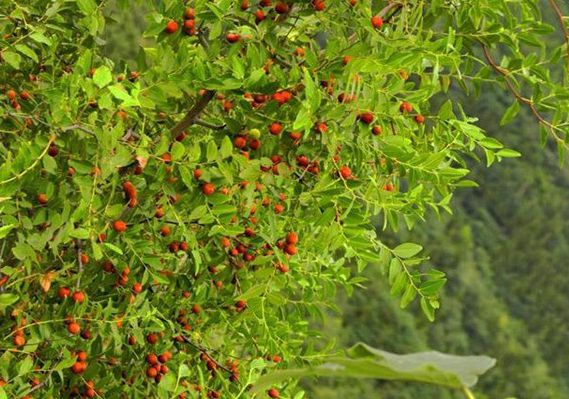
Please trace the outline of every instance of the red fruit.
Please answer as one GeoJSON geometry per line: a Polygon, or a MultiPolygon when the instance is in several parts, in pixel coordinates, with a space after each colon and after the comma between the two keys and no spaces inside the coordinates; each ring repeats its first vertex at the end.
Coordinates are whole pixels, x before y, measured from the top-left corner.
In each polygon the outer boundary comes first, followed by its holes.
{"type": "Polygon", "coordinates": [[[239,149],[241,149],[245,147],[247,143],[247,141],[245,137],[241,136],[237,136],[234,140],[234,146],[239,149]]]}
{"type": "Polygon", "coordinates": [[[300,140],[302,137],[302,133],[300,132],[291,132],[289,136],[293,141],[300,140]]]}
{"type": "Polygon", "coordinates": [[[186,31],[195,29],[195,20],[193,19],[187,19],[186,21],[185,19],[183,26],[186,31]]]}
{"type": "Polygon", "coordinates": [[[345,180],[347,180],[351,178],[352,176],[352,172],[350,168],[346,165],[344,165],[340,168],[339,172],[341,177],[345,180]]]}
{"type": "Polygon", "coordinates": [[[81,329],[79,324],[75,322],[71,322],[73,323],[68,324],[67,329],[69,333],[75,335],[79,334],[81,329]]]}
{"type": "Polygon", "coordinates": [[[409,113],[413,111],[413,108],[411,104],[407,102],[402,102],[400,106],[400,111],[403,113],[409,113]]]}
{"type": "Polygon", "coordinates": [[[79,351],[77,354],[77,360],[79,361],[83,361],[83,362],[87,360],[88,356],[86,352],[84,351],[79,351]]]}
{"type": "Polygon", "coordinates": [[[181,242],[179,246],[180,246],[180,250],[184,251],[188,251],[189,250],[189,246],[187,242],[181,242]]]}
{"type": "Polygon", "coordinates": [[[327,124],[324,122],[320,122],[316,124],[315,127],[316,132],[321,133],[326,133],[328,130],[327,124]]]}
{"type": "Polygon", "coordinates": [[[279,398],[280,394],[279,395],[279,391],[274,388],[272,388],[268,390],[267,393],[270,398],[279,398]]]}
{"type": "Polygon", "coordinates": [[[70,293],[71,295],[71,291],[69,288],[65,287],[60,287],[58,290],[58,297],[62,299],[65,298],[69,297],[70,293]]]}
{"type": "Polygon", "coordinates": [[[165,352],[159,356],[159,359],[161,363],[165,363],[171,359],[172,357],[172,356],[171,352],[167,351],[165,352]]]}
{"type": "Polygon", "coordinates": [[[169,371],[168,367],[165,365],[161,365],[160,368],[160,373],[163,374],[167,374],[169,371]]]}
{"type": "Polygon", "coordinates": [[[175,253],[177,253],[179,250],[179,243],[175,241],[171,243],[170,243],[168,247],[170,252],[175,253]]]}
{"type": "Polygon", "coordinates": [[[370,112],[363,112],[358,115],[357,119],[366,124],[370,124],[373,120],[373,114],[370,112]]]}
{"type": "Polygon", "coordinates": [[[16,99],[17,95],[17,93],[13,90],[8,90],[6,93],[8,99],[12,101],[16,99]]]}
{"type": "Polygon", "coordinates": [[[13,338],[13,344],[17,347],[21,347],[25,345],[26,341],[26,340],[23,336],[19,335],[15,335],[13,338]]]}
{"type": "Polygon", "coordinates": [[[87,265],[88,264],[90,260],[89,256],[85,253],[81,253],[80,258],[80,260],[83,265],[87,265]]]}
{"type": "Polygon", "coordinates": [[[170,20],[167,24],[165,28],[165,32],[168,34],[173,34],[178,31],[179,26],[177,22],[173,20],[170,20]]]}
{"type": "Polygon", "coordinates": [[[125,194],[129,200],[135,199],[137,196],[137,190],[135,186],[129,181],[127,181],[123,183],[123,189],[125,193],[125,194]]]}
{"type": "Polygon", "coordinates": [[[132,289],[135,294],[138,294],[142,292],[143,288],[142,284],[139,282],[138,282],[134,284],[132,289]]]}
{"type": "Polygon", "coordinates": [[[203,194],[207,196],[212,195],[215,191],[215,186],[211,183],[206,183],[202,186],[202,190],[203,194]]]}
{"type": "Polygon", "coordinates": [[[244,300],[240,300],[235,303],[235,307],[238,309],[242,309],[246,307],[247,305],[245,301],[244,300]]]}
{"type": "Polygon", "coordinates": [[[388,183],[384,185],[384,190],[391,192],[394,191],[395,188],[393,184],[389,183],[388,183]]]}
{"type": "Polygon", "coordinates": [[[171,162],[171,154],[167,153],[165,153],[160,156],[160,157],[164,163],[168,163],[167,164],[171,162]]]}
{"type": "Polygon", "coordinates": [[[325,8],[325,4],[323,0],[313,0],[312,3],[313,7],[315,10],[316,11],[323,11],[325,8]]]}
{"type": "Polygon", "coordinates": [[[270,0],[261,0],[260,2],[260,6],[264,7],[268,7],[272,5],[272,1],[270,0]]]}
{"type": "Polygon", "coordinates": [[[420,115],[416,115],[414,119],[415,119],[416,123],[421,124],[423,124],[425,122],[425,118],[424,116],[419,114],[420,115]]]}
{"type": "Polygon", "coordinates": [[[185,10],[184,14],[184,18],[187,19],[195,19],[195,10],[193,8],[189,8],[185,10]]]}
{"type": "Polygon", "coordinates": [[[272,135],[277,135],[281,134],[282,130],[282,126],[281,124],[277,122],[273,122],[269,127],[269,130],[272,135]]]}
{"type": "Polygon", "coordinates": [[[158,340],[158,335],[154,333],[151,333],[146,336],[147,343],[148,342],[150,344],[156,344],[158,340]]]}
{"type": "Polygon", "coordinates": [[[81,374],[86,371],[87,365],[87,363],[85,362],[75,362],[71,368],[73,373],[76,374],[81,374]]]}
{"type": "Polygon", "coordinates": [[[289,244],[296,245],[298,242],[299,241],[298,236],[295,232],[289,232],[286,237],[286,241],[288,245],[289,244]]]}
{"type": "Polygon", "coordinates": [[[150,365],[154,365],[158,364],[158,359],[156,355],[151,353],[146,356],[146,360],[150,365]]]}
{"type": "Polygon", "coordinates": [[[382,130],[380,126],[377,125],[372,128],[372,134],[376,136],[379,136],[382,132],[382,130]]]}
{"type": "Polygon", "coordinates": [[[297,165],[304,168],[308,166],[310,161],[309,160],[307,156],[303,155],[299,155],[296,159],[297,165]]]}
{"type": "Polygon", "coordinates": [[[279,14],[284,14],[288,12],[289,11],[289,7],[287,3],[281,1],[277,3],[275,7],[275,11],[279,14]]]}
{"type": "Polygon", "coordinates": [[[196,304],[194,304],[191,310],[193,312],[191,313],[197,314],[201,313],[201,309],[200,305],[196,304]]]}
{"type": "Polygon", "coordinates": [[[160,234],[165,237],[169,235],[171,232],[171,230],[169,226],[162,226],[160,229],[160,234]]]}
{"type": "Polygon", "coordinates": [[[383,20],[381,16],[376,15],[371,18],[371,22],[372,26],[376,29],[380,29],[383,25],[383,20]]]}
{"type": "Polygon", "coordinates": [[[228,248],[229,247],[231,243],[229,238],[225,237],[224,236],[221,240],[221,244],[224,248],[228,248]]]}
{"type": "Polygon", "coordinates": [[[37,195],[37,200],[39,204],[43,205],[47,204],[48,200],[48,198],[46,194],[45,193],[41,193],[37,195]]]}
{"type": "Polygon", "coordinates": [[[31,95],[30,93],[26,91],[22,91],[20,94],[20,98],[25,101],[26,101],[31,99],[31,95]]]}
{"type": "Polygon", "coordinates": [[[276,204],[274,207],[274,212],[277,214],[279,214],[283,212],[284,210],[284,206],[281,204],[276,204]]]}
{"type": "Polygon", "coordinates": [[[234,43],[238,42],[241,38],[239,34],[233,33],[228,33],[226,36],[226,40],[230,43],[234,43]]]}
{"type": "Polygon", "coordinates": [[[255,11],[255,22],[258,24],[262,22],[266,17],[264,11],[260,9],[259,9],[255,11]]]}
{"type": "Polygon", "coordinates": [[[72,300],[77,303],[83,303],[85,299],[85,295],[83,292],[79,291],[75,291],[72,296],[72,300]]]}
{"type": "Polygon", "coordinates": [[[149,378],[153,378],[157,377],[158,373],[158,369],[154,367],[149,367],[146,372],[146,374],[149,378]]]}
{"type": "Polygon", "coordinates": [[[116,232],[121,233],[125,232],[127,230],[127,226],[125,222],[121,220],[118,220],[113,223],[113,227],[116,232]]]}
{"type": "Polygon", "coordinates": [[[48,151],[48,155],[52,157],[53,157],[57,156],[59,152],[58,148],[55,144],[51,144],[49,147],[48,151]]]}
{"type": "Polygon", "coordinates": [[[240,9],[244,11],[248,9],[250,5],[248,0],[244,0],[241,2],[240,9]]]}
{"type": "Polygon", "coordinates": [[[158,207],[155,212],[155,217],[159,219],[163,217],[165,215],[165,211],[160,207],[158,207]]]}
{"type": "Polygon", "coordinates": [[[291,255],[296,255],[297,253],[297,249],[295,245],[289,244],[285,246],[284,251],[286,254],[291,255]]]}
{"type": "Polygon", "coordinates": [[[252,150],[258,150],[261,146],[261,141],[257,139],[251,139],[249,142],[249,146],[251,149],[252,150]]]}

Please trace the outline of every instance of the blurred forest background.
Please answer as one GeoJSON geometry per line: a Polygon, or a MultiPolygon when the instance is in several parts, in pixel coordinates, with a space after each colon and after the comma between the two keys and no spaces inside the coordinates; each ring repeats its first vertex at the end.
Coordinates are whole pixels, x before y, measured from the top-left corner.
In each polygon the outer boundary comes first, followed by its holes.
{"type": "MultiPolygon", "coordinates": [[[[521,112],[514,123],[500,128],[500,118],[513,99],[499,87],[485,87],[481,96],[458,98],[469,114],[478,116],[482,127],[509,147],[522,152],[522,158],[505,161],[488,169],[481,163],[472,163],[474,170],[470,178],[478,182],[480,188],[457,191],[453,204],[454,216],[431,217],[412,231],[401,231],[396,234],[379,231],[380,236],[392,243],[409,240],[422,244],[430,256],[432,265],[449,275],[442,299],[442,307],[434,323],[428,323],[418,308],[401,311],[397,300],[391,300],[385,278],[377,267],[372,265],[364,272],[369,281],[350,298],[341,293],[336,300],[342,314],[331,313],[322,325],[329,339],[336,339],[338,348],[348,347],[359,341],[393,352],[406,353],[431,349],[460,355],[487,354],[497,359],[497,366],[484,376],[476,388],[477,398],[569,399],[569,275],[566,271],[569,257],[569,204],[569,166],[559,168],[556,150],[539,146],[539,126],[528,112],[521,112]]],[[[428,386],[385,382],[324,379],[305,383],[312,399],[406,399],[429,398],[446,399],[463,398],[462,394],[428,386]]],[[[107,27],[105,52],[117,62],[135,62],[144,24],[144,10],[131,2],[128,11],[115,11],[110,15],[117,20],[107,27]]],[[[552,25],[557,26],[553,17],[549,16],[552,25]]],[[[549,9],[544,2],[544,13],[549,9]]]]}

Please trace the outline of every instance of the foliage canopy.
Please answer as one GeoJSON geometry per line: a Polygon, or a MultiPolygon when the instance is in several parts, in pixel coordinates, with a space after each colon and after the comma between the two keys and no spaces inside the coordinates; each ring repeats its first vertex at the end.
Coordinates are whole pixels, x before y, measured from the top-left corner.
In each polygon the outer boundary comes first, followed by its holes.
{"type": "MultiPolygon", "coordinates": [[[[0,78],[5,91],[1,125],[0,214],[0,300],[2,344],[0,396],[66,397],[78,393],[86,396],[123,397],[219,396],[250,397],[247,387],[268,369],[311,363],[321,355],[306,319],[319,314],[339,284],[350,291],[363,280],[358,274],[368,263],[379,264],[403,308],[417,299],[428,320],[434,320],[440,290],[447,280],[443,271],[422,268],[421,245],[405,242],[391,249],[378,237],[373,222],[381,219],[385,228],[410,227],[423,220],[427,211],[448,212],[454,190],[473,186],[465,160],[483,155],[488,163],[520,155],[487,135],[448,93],[450,87],[479,91],[485,84],[500,82],[513,98],[501,122],[508,124],[525,105],[542,124],[542,140],[556,143],[562,160],[566,149],[568,90],[562,85],[568,60],[565,43],[550,51],[543,44],[556,29],[540,19],[539,1],[421,1],[383,2],[331,0],[273,2],[269,1],[197,0],[188,5],[175,0],[148,3],[146,39],[134,67],[105,58],[101,52],[106,21],[106,1],[21,0],[1,2],[2,58],[0,78]]],[[[282,395],[303,395],[294,383],[279,387],[282,395]]]]}

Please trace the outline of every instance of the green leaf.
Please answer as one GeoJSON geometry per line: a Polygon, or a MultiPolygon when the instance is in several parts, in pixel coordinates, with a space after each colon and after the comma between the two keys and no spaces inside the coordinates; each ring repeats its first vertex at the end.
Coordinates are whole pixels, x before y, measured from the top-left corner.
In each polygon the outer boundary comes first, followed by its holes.
{"type": "Polygon", "coordinates": [[[106,66],[102,66],[98,68],[97,68],[93,76],[93,80],[96,85],[101,89],[113,81],[111,69],[106,66]]]}
{"type": "Polygon", "coordinates": [[[29,47],[25,45],[21,44],[16,44],[15,47],[19,52],[25,55],[33,60],[33,61],[38,62],[39,60],[37,54],[29,47]]]}
{"type": "Polygon", "coordinates": [[[363,343],[359,343],[348,350],[345,356],[332,357],[326,362],[318,366],[295,369],[282,370],[267,374],[258,379],[253,388],[251,393],[258,393],[269,387],[291,378],[303,378],[309,376],[344,378],[371,378],[383,380],[420,382],[449,388],[460,389],[475,385],[479,377],[495,365],[495,359],[485,356],[457,356],[433,351],[402,355],[392,353],[373,348],[363,343]]]}
{"type": "Polygon", "coordinates": [[[6,51],[2,53],[2,55],[3,59],[13,68],[17,70],[20,68],[21,56],[18,54],[14,52],[10,51],[6,51]]]}
{"type": "Polygon", "coordinates": [[[520,110],[520,105],[518,101],[516,99],[512,105],[508,107],[501,119],[500,124],[500,126],[504,126],[510,122],[516,117],[520,110]]]}
{"type": "Polygon", "coordinates": [[[212,140],[208,142],[206,154],[207,160],[208,162],[212,162],[216,160],[218,151],[217,148],[216,142],[212,140]]]}
{"type": "Polygon", "coordinates": [[[5,294],[0,294],[0,310],[4,310],[7,307],[15,303],[19,300],[19,296],[15,294],[9,293],[3,293],[5,294]]]}
{"type": "Polygon", "coordinates": [[[172,160],[176,161],[182,159],[185,153],[185,146],[181,143],[176,141],[172,146],[171,152],[172,160]]]}
{"type": "Polygon", "coordinates": [[[82,228],[78,228],[73,230],[68,234],[72,237],[82,239],[88,239],[89,237],[89,230],[82,228]]]}
{"type": "Polygon", "coordinates": [[[39,32],[36,31],[30,35],[30,38],[35,41],[42,44],[47,44],[45,45],[51,46],[52,42],[50,38],[46,37],[43,33],[39,32]]]}
{"type": "Polygon", "coordinates": [[[77,5],[80,10],[86,15],[89,15],[96,11],[97,7],[95,0],[77,0],[77,5]]]}
{"type": "Polygon", "coordinates": [[[14,227],[16,227],[16,225],[15,224],[11,224],[9,225],[8,225],[0,227],[0,239],[5,238],[14,227]]]}
{"type": "Polygon", "coordinates": [[[316,112],[320,105],[321,99],[321,94],[319,88],[312,79],[311,74],[308,69],[304,69],[304,76],[305,94],[312,113],[316,112]]]}
{"type": "Polygon", "coordinates": [[[497,156],[507,158],[514,158],[521,157],[522,154],[520,152],[510,149],[500,149],[496,154],[497,156]]]}
{"type": "Polygon", "coordinates": [[[34,364],[33,359],[29,356],[28,355],[21,363],[20,361],[20,365],[18,369],[18,376],[22,376],[25,375],[33,369],[34,364]]]}
{"type": "Polygon", "coordinates": [[[418,254],[423,248],[422,246],[417,244],[411,243],[405,243],[396,247],[393,251],[394,254],[399,257],[405,259],[410,258],[418,254]]]}
{"type": "Polygon", "coordinates": [[[108,248],[112,250],[114,252],[118,254],[123,255],[123,251],[118,247],[110,243],[105,242],[104,245],[108,248]]]}

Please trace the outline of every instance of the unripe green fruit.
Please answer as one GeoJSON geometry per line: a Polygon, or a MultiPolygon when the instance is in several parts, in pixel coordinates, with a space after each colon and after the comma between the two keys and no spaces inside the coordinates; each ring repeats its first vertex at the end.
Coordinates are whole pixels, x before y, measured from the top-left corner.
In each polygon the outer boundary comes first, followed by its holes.
{"type": "Polygon", "coordinates": [[[249,131],[249,136],[253,138],[260,138],[261,134],[260,130],[255,128],[250,130],[249,131]]]}

